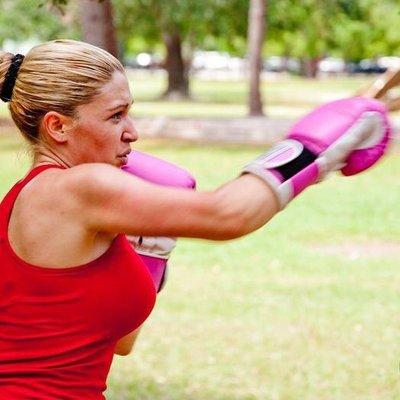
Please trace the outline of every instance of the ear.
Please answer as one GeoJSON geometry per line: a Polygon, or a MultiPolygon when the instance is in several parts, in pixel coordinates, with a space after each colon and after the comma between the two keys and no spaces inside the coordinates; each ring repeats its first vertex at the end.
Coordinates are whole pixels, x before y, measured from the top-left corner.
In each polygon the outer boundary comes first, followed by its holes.
{"type": "Polygon", "coordinates": [[[50,111],[45,114],[42,120],[42,128],[44,133],[53,140],[58,143],[64,143],[68,141],[68,134],[69,128],[72,122],[71,118],[54,111],[50,111]]]}

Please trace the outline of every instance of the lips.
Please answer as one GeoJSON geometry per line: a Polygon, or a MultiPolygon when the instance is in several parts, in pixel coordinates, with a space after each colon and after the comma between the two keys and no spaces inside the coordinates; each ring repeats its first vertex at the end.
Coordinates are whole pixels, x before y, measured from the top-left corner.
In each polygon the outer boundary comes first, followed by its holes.
{"type": "Polygon", "coordinates": [[[130,154],[131,150],[130,148],[116,157],[120,160],[120,166],[126,165],[128,162],[128,155],[130,154]]]}
{"type": "Polygon", "coordinates": [[[130,148],[129,150],[127,150],[123,153],[118,156],[119,157],[126,157],[130,154],[131,150],[130,148]]]}

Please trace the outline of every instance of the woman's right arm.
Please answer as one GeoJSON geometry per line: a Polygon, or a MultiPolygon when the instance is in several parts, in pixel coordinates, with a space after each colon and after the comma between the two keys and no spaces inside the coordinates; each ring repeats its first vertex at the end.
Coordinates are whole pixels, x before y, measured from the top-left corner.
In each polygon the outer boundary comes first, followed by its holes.
{"type": "Polygon", "coordinates": [[[238,178],[213,191],[207,192],[196,192],[184,189],[169,188],[152,184],[122,171],[115,167],[104,164],[83,164],[65,171],[65,188],[72,196],[76,207],[81,210],[79,214],[87,230],[98,232],[119,233],[146,236],[163,236],[190,237],[217,240],[228,240],[242,236],[261,227],[279,211],[276,197],[268,185],[259,178],[250,174],[238,178]]]}
{"type": "Polygon", "coordinates": [[[353,175],[361,172],[375,164],[385,152],[392,132],[385,107],[377,101],[363,98],[351,98],[328,103],[318,108],[298,121],[286,136],[285,140],[245,166],[244,171],[248,173],[211,192],[194,192],[190,190],[161,187],[142,180],[109,165],[101,164],[82,164],[65,172],[68,193],[73,195],[80,218],[88,231],[98,232],[123,233],[139,236],[160,236],[193,237],[218,240],[226,240],[242,236],[261,227],[307,187],[322,180],[332,171],[341,170],[344,175],[353,175]]]}

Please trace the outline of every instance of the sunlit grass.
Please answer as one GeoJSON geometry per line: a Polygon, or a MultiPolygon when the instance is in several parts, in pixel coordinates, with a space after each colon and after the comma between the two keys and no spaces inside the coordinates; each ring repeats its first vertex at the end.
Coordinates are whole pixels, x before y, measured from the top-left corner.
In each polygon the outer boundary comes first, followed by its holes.
{"type": "MultiPolygon", "coordinates": [[[[400,247],[400,148],[394,147],[391,155],[370,172],[349,179],[337,176],[305,193],[265,227],[244,238],[226,243],[215,243],[197,240],[180,240],[170,262],[170,277],[166,288],[159,297],[155,310],[143,330],[133,354],[126,357],[116,357],[110,374],[108,400],[353,400],[398,400],[400,391],[399,363],[400,359],[399,267],[400,247]]],[[[260,147],[196,145],[163,141],[141,141],[136,147],[185,166],[197,177],[199,190],[211,190],[229,179],[235,178],[244,163],[264,150],[260,147]]],[[[0,138],[0,193],[4,194],[15,180],[26,172],[28,157],[17,136],[10,132],[0,138]]]]}
{"type": "MultiPolygon", "coordinates": [[[[137,117],[160,117],[164,116],[173,117],[200,118],[235,118],[247,116],[248,83],[244,79],[238,80],[227,80],[207,79],[196,77],[191,78],[191,100],[171,102],[159,99],[165,89],[166,78],[164,73],[156,72],[136,72],[128,71],[128,74],[135,103],[132,109],[133,115],[137,117]]],[[[322,77],[315,80],[286,75],[266,75],[261,86],[264,103],[264,111],[269,117],[294,118],[303,114],[322,102],[353,95],[356,90],[370,82],[374,78],[362,77],[322,77]]],[[[0,102],[0,118],[9,116],[6,104],[0,102]]]]}
{"type": "MultiPolygon", "coordinates": [[[[141,72],[137,73],[129,73],[132,92],[136,102],[133,108],[133,114],[139,117],[146,116],[197,117],[197,118],[212,117],[227,118],[247,116],[248,83],[244,80],[222,80],[198,78],[194,77],[191,81],[192,100],[171,103],[159,99],[165,88],[165,75],[158,73],[149,74],[141,72]]],[[[271,117],[296,117],[311,109],[322,102],[352,95],[362,86],[370,82],[374,78],[341,76],[337,78],[325,77],[314,80],[284,75],[269,75],[264,78],[261,88],[264,101],[264,112],[271,117]]]]}

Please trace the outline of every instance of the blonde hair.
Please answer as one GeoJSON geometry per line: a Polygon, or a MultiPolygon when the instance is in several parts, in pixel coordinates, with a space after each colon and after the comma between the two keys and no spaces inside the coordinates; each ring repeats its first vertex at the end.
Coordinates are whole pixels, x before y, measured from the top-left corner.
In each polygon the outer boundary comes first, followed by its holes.
{"type": "MultiPolygon", "coordinates": [[[[18,128],[31,144],[37,144],[39,140],[39,127],[43,116],[49,111],[55,111],[67,116],[76,116],[76,107],[90,102],[95,96],[99,94],[102,87],[109,81],[115,71],[124,72],[123,66],[117,59],[107,52],[99,48],[83,42],[68,40],[56,40],[33,47],[25,57],[19,70],[9,105],[11,116],[18,128]]],[[[4,82],[5,75],[10,65],[13,54],[0,52],[0,93],[4,82]]]]}

